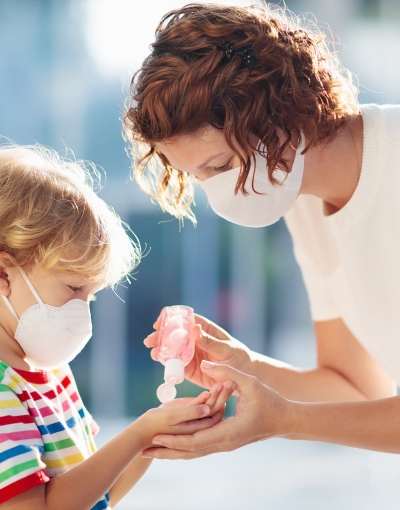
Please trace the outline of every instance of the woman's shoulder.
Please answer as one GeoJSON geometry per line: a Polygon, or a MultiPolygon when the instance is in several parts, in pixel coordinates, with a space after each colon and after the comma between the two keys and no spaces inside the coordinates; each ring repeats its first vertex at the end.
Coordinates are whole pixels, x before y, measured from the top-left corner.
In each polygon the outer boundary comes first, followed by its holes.
{"type": "Polygon", "coordinates": [[[399,111],[400,111],[400,104],[383,104],[371,103],[367,103],[365,104],[361,104],[360,107],[361,112],[371,112],[369,111],[383,112],[388,114],[392,113],[394,114],[399,111]]]}
{"type": "Polygon", "coordinates": [[[371,131],[374,136],[380,133],[383,135],[398,139],[397,135],[400,133],[400,105],[394,104],[385,104],[381,105],[377,104],[367,104],[363,105],[360,105],[360,110],[362,114],[364,125],[364,129],[371,131]]]}

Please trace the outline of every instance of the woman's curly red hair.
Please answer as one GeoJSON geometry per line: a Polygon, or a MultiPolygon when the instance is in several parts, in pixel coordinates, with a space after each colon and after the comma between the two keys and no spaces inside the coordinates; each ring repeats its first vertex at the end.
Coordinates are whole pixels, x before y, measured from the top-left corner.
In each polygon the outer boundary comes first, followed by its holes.
{"type": "Polygon", "coordinates": [[[124,118],[124,128],[136,159],[135,176],[140,186],[166,210],[180,218],[187,217],[194,218],[190,208],[193,198],[193,188],[188,174],[173,169],[164,155],[157,151],[155,143],[170,140],[177,136],[191,134],[208,125],[223,131],[227,142],[239,158],[242,167],[236,188],[246,194],[245,186],[254,150],[249,141],[249,134],[254,133],[268,149],[266,165],[270,181],[276,184],[273,173],[276,168],[289,171],[282,155],[291,139],[292,130],[301,130],[307,141],[306,151],[312,146],[331,141],[358,111],[357,92],[350,74],[340,63],[336,53],[330,50],[323,33],[313,24],[303,27],[300,19],[287,11],[269,5],[241,7],[212,4],[190,4],[165,14],[156,31],[156,40],[152,45],[152,51],[132,78],[130,100],[124,118]],[[237,51],[252,47],[255,64],[247,68],[237,51]],[[231,41],[236,52],[228,62],[224,57],[224,51],[219,46],[231,41]],[[278,134],[284,132],[283,144],[278,134]]]}

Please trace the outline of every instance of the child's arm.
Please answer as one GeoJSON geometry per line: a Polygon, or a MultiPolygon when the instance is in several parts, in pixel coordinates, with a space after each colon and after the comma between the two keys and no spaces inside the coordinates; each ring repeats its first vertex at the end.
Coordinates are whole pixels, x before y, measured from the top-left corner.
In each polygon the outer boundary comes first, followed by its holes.
{"type": "MultiPolygon", "coordinates": [[[[213,425],[222,419],[222,415],[220,411],[210,418],[210,408],[207,404],[201,405],[188,405],[180,407],[163,407],[152,409],[144,414],[90,457],[66,473],[52,478],[46,483],[24,492],[1,504],[3,510],[73,510],[89,510],[106,494],[124,472],[131,464],[136,475],[135,482],[144,472],[147,461],[143,460],[141,464],[132,464],[133,459],[143,450],[152,446],[152,438],[159,433],[170,434],[190,434],[213,425]]],[[[123,491],[117,491],[120,495],[123,491]]]]}
{"type": "MultiPolygon", "coordinates": [[[[189,398],[179,399],[170,402],[161,406],[168,408],[181,407],[185,405],[196,405],[207,404],[210,408],[209,416],[223,413],[226,402],[232,394],[235,388],[233,384],[228,381],[223,384],[216,384],[211,388],[210,392],[204,392],[194,399],[189,398]]],[[[112,507],[118,503],[134,486],[141,478],[150,466],[152,459],[143,458],[138,455],[135,458],[124,471],[109,491],[110,497],[110,506],[112,507]]],[[[218,415],[217,421],[220,420],[218,415]]]]}

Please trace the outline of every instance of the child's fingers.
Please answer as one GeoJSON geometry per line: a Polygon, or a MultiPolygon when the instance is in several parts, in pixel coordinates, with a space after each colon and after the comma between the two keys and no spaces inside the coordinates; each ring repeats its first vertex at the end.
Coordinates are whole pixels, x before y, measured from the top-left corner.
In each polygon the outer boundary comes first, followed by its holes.
{"type": "Polygon", "coordinates": [[[158,350],[157,348],[153,348],[150,353],[151,358],[155,361],[158,361],[158,350]]]}
{"type": "MultiPolygon", "coordinates": [[[[233,393],[236,387],[236,384],[230,381],[225,381],[222,386],[221,390],[218,394],[217,398],[214,404],[211,408],[210,414],[214,413],[218,411],[225,406],[226,403],[233,393]]],[[[210,405],[208,400],[206,405],[210,405]]]]}
{"type": "Polygon", "coordinates": [[[210,395],[210,392],[204,391],[196,397],[194,399],[190,397],[186,397],[175,399],[166,403],[160,405],[159,408],[176,408],[191,405],[199,405],[206,404],[210,407],[207,401],[210,395]]]}
{"type": "Polygon", "coordinates": [[[192,400],[191,399],[190,405],[199,405],[203,404],[207,402],[207,404],[210,408],[209,402],[208,404],[208,399],[210,396],[210,392],[208,391],[204,391],[192,400]]]}
{"type": "Polygon", "coordinates": [[[193,434],[198,431],[211,427],[218,423],[222,420],[224,413],[224,409],[221,409],[213,415],[202,418],[203,419],[194,420],[177,424],[174,428],[173,435],[182,435],[193,434]]]}
{"type": "Polygon", "coordinates": [[[210,410],[208,405],[203,404],[201,405],[189,405],[181,407],[177,407],[169,409],[163,409],[163,411],[167,411],[169,414],[168,422],[173,426],[186,422],[203,418],[209,414],[210,410]]]}
{"type": "Polygon", "coordinates": [[[223,385],[221,383],[217,383],[212,386],[212,387],[209,392],[209,396],[207,402],[206,401],[207,404],[210,408],[212,410],[222,389],[223,385]]]}
{"type": "MultiPolygon", "coordinates": [[[[193,399],[189,397],[185,397],[187,398],[183,398],[175,399],[166,403],[160,405],[159,407],[162,408],[175,408],[193,404],[192,403],[193,399]]],[[[197,402],[198,406],[205,402],[197,402]]],[[[206,399],[207,398],[203,399],[206,400],[206,399]]]]}
{"type": "Polygon", "coordinates": [[[145,338],[143,342],[146,347],[156,347],[158,344],[158,340],[159,332],[157,331],[152,333],[145,338]]]}

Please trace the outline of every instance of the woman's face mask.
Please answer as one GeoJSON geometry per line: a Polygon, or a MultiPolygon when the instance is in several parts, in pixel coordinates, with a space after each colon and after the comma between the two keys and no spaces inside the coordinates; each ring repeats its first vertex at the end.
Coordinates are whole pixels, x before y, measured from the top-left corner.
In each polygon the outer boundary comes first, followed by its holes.
{"type": "Polygon", "coordinates": [[[249,227],[262,227],[270,225],[276,222],[291,209],[300,191],[304,167],[304,157],[301,153],[304,147],[303,141],[297,150],[292,169],[285,179],[285,173],[277,169],[274,174],[278,181],[283,182],[280,186],[273,186],[268,177],[266,166],[266,159],[257,152],[255,154],[255,159],[252,163],[245,187],[249,195],[243,195],[240,189],[235,196],[235,188],[240,172],[240,167],[230,170],[209,178],[200,183],[206,194],[211,207],[216,214],[233,223],[249,227]]]}

